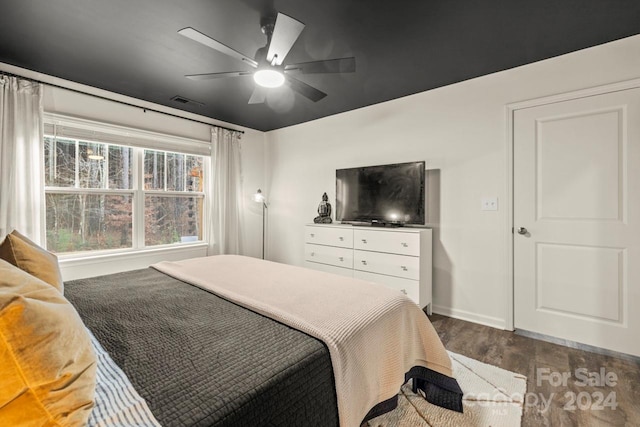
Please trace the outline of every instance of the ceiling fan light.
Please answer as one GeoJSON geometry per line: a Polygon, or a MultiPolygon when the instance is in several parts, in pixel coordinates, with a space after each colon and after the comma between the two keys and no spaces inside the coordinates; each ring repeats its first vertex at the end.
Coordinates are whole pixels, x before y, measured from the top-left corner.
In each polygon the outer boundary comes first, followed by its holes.
{"type": "Polygon", "coordinates": [[[256,83],[261,86],[269,88],[274,88],[279,87],[283,85],[285,80],[283,73],[273,69],[263,69],[255,72],[253,76],[256,83]]]}

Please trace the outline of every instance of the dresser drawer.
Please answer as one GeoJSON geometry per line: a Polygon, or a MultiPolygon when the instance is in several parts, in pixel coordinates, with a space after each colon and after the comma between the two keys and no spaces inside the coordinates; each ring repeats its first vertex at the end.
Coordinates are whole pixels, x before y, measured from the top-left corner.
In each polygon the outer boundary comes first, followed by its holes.
{"type": "Polygon", "coordinates": [[[334,246],[348,248],[353,248],[353,230],[349,227],[327,227],[305,226],[305,243],[334,246]]]}
{"type": "Polygon", "coordinates": [[[420,305],[419,281],[372,273],[361,271],[354,271],[354,278],[364,280],[381,284],[400,291],[405,294],[418,305],[420,305]]]}
{"type": "Polygon", "coordinates": [[[356,229],[354,232],[354,248],[358,249],[389,253],[405,255],[420,256],[420,233],[396,231],[366,230],[356,229]]]}
{"type": "Polygon", "coordinates": [[[354,250],[354,269],[374,273],[382,274],[416,280],[420,279],[420,261],[418,257],[366,251],[354,250]]]}
{"type": "Polygon", "coordinates": [[[304,266],[308,268],[329,273],[335,274],[348,277],[353,277],[354,270],[347,268],[338,267],[333,265],[324,264],[310,261],[305,261],[304,266]]]}
{"type": "Polygon", "coordinates": [[[353,250],[344,248],[326,246],[306,243],[305,246],[305,260],[308,261],[332,265],[352,269],[353,267],[353,250]]]}

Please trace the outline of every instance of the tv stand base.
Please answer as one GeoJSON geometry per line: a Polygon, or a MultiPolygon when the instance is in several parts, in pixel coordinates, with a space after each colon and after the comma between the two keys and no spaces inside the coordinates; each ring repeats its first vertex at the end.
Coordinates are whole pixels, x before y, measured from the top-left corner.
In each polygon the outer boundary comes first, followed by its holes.
{"type": "Polygon", "coordinates": [[[402,227],[405,225],[402,223],[390,222],[372,221],[371,224],[372,227],[388,227],[393,228],[402,227]]]}

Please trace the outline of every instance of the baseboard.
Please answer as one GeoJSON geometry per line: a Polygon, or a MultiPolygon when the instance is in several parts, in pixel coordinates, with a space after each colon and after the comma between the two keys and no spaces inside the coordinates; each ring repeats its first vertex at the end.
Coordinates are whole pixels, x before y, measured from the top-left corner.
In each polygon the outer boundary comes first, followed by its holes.
{"type": "Polygon", "coordinates": [[[475,313],[463,310],[446,307],[434,304],[432,310],[434,313],[462,320],[480,324],[502,330],[506,329],[506,323],[504,319],[475,313]]]}
{"type": "Polygon", "coordinates": [[[577,342],[565,339],[554,337],[547,335],[520,329],[516,329],[515,334],[552,343],[576,349],[621,359],[627,360],[633,363],[640,364],[640,356],[637,356],[603,348],[577,342]]]}

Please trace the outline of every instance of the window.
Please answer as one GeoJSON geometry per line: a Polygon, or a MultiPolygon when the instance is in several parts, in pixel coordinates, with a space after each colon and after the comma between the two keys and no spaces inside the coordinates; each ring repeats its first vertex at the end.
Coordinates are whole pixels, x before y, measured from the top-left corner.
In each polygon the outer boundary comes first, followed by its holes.
{"type": "Polygon", "coordinates": [[[144,150],[144,186],[145,246],[202,240],[203,186],[203,157],[152,150],[144,150]]]}
{"type": "Polygon", "coordinates": [[[203,211],[204,203],[203,172],[204,160],[203,156],[148,149],[45,134],[45,153],[46,241],[48,250],[58,253],[71,253],[84,251],[138,249],[154,246],[199,241],[203,239],[203,211]]]}

